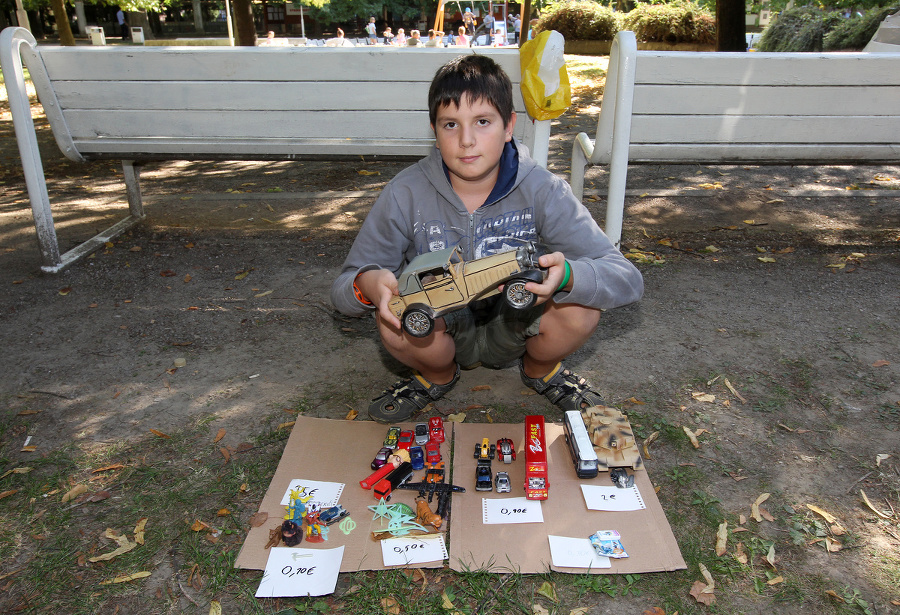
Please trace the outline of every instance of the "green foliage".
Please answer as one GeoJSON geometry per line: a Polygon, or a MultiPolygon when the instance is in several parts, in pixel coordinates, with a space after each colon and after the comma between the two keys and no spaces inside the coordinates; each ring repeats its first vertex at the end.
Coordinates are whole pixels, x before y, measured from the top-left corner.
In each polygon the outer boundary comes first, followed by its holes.
{"type": "Polygon", "coordinates": [[[846,50],[861,50],[871,40],[882,21],[888,16],[898,11],[899,6],[883,7],[870,9],[862,16],[854,15],[840,23],[824,36],[824,47],[825,51],[846,50]]]}
{"type": "Polygon", "coordinates": [[[843,19],[839,12],[830,12],[814,7],[801,7],[786,10],[777,16],[775,20],[764,31],[758,46],[759,51],[770,52],[811,52],[822,51],[824,47],[824,38],[827,33],[841,23],[843,19]]]}
{"type": "Polygon", "coordinates": [[[618,23],[617,16],[610,8],[591,1],[573,1],[555,5],[545,12],[536,25],[535,31],[555,30],[559,32],[568,40],[612,40],[620,28],[618,23]]]}
{"type": "Polygon", "coordinates": [[[678,0],[669,4],[640,4],[623,18],[623,29],[634,31],[637,40],[649,42],[715,44],[715,17],[694,2],[683,0],[678,0]]]}

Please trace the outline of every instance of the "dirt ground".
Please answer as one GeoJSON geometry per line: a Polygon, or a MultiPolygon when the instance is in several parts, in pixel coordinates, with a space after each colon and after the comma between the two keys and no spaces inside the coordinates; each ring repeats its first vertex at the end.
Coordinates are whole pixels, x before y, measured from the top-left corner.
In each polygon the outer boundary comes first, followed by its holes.
{"type": "MultiPolygon", "coordinates": [[[[715,497],[727,514],[750,516],[751,505],[761,493],[773,494],[765,505],[774,519],[763,532],[782,536],[811,504],[831,512],[846,530],[841,551],[829,552],[818,542],[790,552],[780,564],[824,580],[822,589],[855,588],[878,613],[900,612],[900,531],[896,510],[900,505],[900,167],[678,167],[634,167],[630,174],[623,244],[645,273],[646,293],[641,302],[606,313],[594,338],[571,358],[568,365],[591,380],[609,401],[632,414],[639,434],[664,433],[647,466],[655,480],[697,467],[702,483],[689,485],[715,497]],[[682,427],[702,432],[699,450],[688,445],[682,427]],[[884,520],[862,502],[860,488],[865,492],[884,520]]],[[[144,436],[150,428],[168,432],[212,414],[214,428],[227,428],[227,445],[244,441],[262,417],[299,404],[309,416],[343,418],[354,408],[364,420],[367,402],[405,372],[381,351],[371,320],[342,317],[329,305],[329,287],[377,191],[404,165],[363,161],[343,163],[172,163],[148,165],[142,175],[148,220],[109,246],[58,275],[41,275],[32,221],[7,108],[0,108],[0,393],[8,447],[30,441],[38,454],[69,444],[90,448],[144,436]]],[[[74,164],[64,160],[43,125],[40,132],[61,244],[66,249],[105,227],[126,208],[121,171],[115,163],[74,164]]],[[[465,371],[458,387],[434,407],[438,413],[465,411],[471,421],[516,422],[527,412],[561,418],[541,396],[526,395],[516,371],[465,371]]],[[[593,129],[591,115],[568,112],[554,125],[550,170],[567,177],[571,142],[577,131],[593,129]]],[[[603,218],[606,171],[597,167],[588,173],[588,206],[603,218]]],[[[743,612],[808,612],[802,605],[759,600],[733,597],[743,612]]],[[[658,495],[666,508],[666,488],[658,495]]]]}

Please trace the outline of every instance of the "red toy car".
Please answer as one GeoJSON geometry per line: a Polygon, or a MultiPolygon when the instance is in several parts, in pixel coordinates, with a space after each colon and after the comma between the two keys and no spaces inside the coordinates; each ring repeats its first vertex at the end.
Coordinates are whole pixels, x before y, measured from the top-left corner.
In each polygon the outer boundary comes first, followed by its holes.
{"type": "Polygon", "coordinates": [[[431,417],[429,421],[430,435],[431,442],[442,443],[445,441],[445,437],[442,419],[439,417],[431,417]]]}
{"type": "Polygon", "coordinates": [[[412,445],[414,440],[414,436],[413,432],[408,430],[403,430],[400,434],[397,445],[398,448],[406,449],[408,451],[412,445]]]}
{"type": "Polygon", "coordinates": [[[516,459],[516,452],[512,440],[508,438],[501,438],[496,445],[497,457],[505,463],[510,463],[516,459]]]}
{"type": "Polygon", "coordinates": [[[425,448],[426,462],[430,464],[435,464],[441,461],[441,456],[439,448],[439,445],[433,442],[429,442],[425,448]]]}

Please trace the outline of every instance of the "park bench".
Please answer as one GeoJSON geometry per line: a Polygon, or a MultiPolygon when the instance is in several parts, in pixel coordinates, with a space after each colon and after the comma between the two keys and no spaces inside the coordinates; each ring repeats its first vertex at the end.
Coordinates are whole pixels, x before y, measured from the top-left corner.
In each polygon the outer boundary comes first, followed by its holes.
{"type": "Polygon", "coordinates": [[[586,165],[609,164],[605,231],[616,245],[620,243],[628,164],[865,164],[900,162],[900,54],[832,53],[742,53],[638,51],[633,32],[620,32],[613,42],[603,100],[594,140],[585,133],[578,134],[573,145],[570,183],[577,197],[582,199],[586,165]]]}
{"type": "Polygon", "coordinates": [[[151,160],[205,160],[384,159],[418,159],[428,154],[434,143],[426,108],[428,87],[438,67],[459,54],[482,54],[492,56],[513,79],[516,111],[520,114],[514,133],[546,168],[550,121],[534,122],[528,118],[519,86],[521,77],[518,50],[498,48],[402,49],[381,46],[352,48],[268,47],[235,47],[39,46],[27,29],[7,28],[0,35],[0,57],[45,272],[58,272],[140,221],[144,216],[139,178],[140,164],[151,160]],[[60,252],[23,74],[23,63],[29,72],[59,148],[71,161],[122,160],[130,214],[115,225],[64,253],[60,252]]]}

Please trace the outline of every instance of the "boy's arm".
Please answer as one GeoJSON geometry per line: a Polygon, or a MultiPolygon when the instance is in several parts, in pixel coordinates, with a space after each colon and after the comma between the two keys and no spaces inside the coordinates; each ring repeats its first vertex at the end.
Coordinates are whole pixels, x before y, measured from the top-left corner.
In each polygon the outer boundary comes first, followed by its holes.
{"type": "MultiPolygon", "coordinates": [[[[601,309],[609,309],[629,304],[640,299],[643,293],[643,279],[639,270],[616,249],[581,202],[573,196],[568,183],[548,173],[552,177],[552,181],[544,181],[535,186],[535,217],[540,240],[553,251],[563,253],[571,271],[569,280],[564,290],[556,291],[552,298],[558,303],[573,303],[601,309]]],[[[559,284],[564,276],[564,268],[558,268],[555,276],[552,271],[545,284],[551,284],[550,277],[559,284]]]]}

